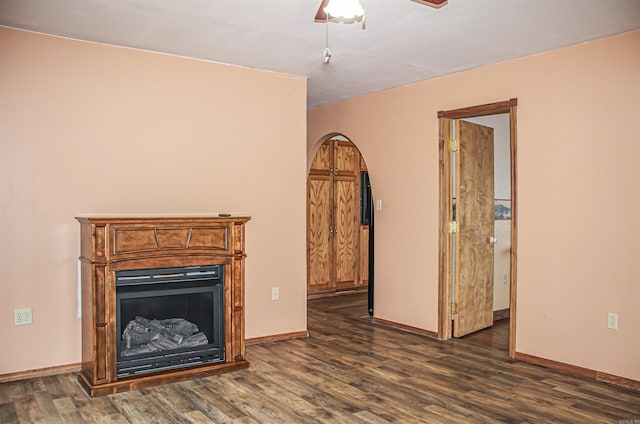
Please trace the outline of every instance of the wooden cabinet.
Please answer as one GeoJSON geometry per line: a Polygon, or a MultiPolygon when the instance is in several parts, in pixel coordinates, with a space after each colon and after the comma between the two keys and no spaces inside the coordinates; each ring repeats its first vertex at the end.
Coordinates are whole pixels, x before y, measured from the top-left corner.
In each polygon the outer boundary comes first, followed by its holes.
{"type": "Polygon", "coordinates": [[[328,140],[320,148],[313,161],[308,179],[307,226],[308,295],[323,293],[329,294],[342,290],[349,290],[366,287],[367,281],[365,269],[368,262],[368,227],[360,225],[360,172],[366,169],[359,151],[351,142],[342,140],[328,140]]]}
{"type": "Polygon", "coordinates": [[[209,375],[249,367],[245,358],[244,301],[244,263],[245,257],[244,238],[245,224],[250,217],[199,217],[84,217],[76,218],[81,225],[82,343],[82,369],[78,380],[91,396],[108,394],[209,375]],[[226,353],[224,362],[191,366],[132,377],[118,377],[116,371],[116,271],[176,267],[187,267],[212,264],[222,265],[224,272],[224,349],[226,353]]]}

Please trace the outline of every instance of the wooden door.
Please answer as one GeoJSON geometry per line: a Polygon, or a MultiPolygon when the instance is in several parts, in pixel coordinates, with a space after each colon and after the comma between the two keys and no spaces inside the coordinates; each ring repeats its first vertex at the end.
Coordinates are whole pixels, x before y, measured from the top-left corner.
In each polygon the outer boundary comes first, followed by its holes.
{"type": "Polygon", "coordinates": [[[359,171],[359,154],[353,143],[336,140],[334,148],[334,239],[335,247],[334,251],[335,263],[335,283],[336,289],[352,288],[358,285],[359,263],[359,171]]]}
{"type": "Polygon", "coordinates": [[[334,268],[332,238],[333,189],[332,185],[333,151],[330,141],[326,141],[321,147],[316,155],[312,164],[308,180],[307,219],[307,254],[308,292],[321,292],[335,289],[334,268]]]}
{"type": "Polygon", "coordinates": [[[454,336],[459,337],[493,325],[493,271],[494,245],[490,241],[494,232],[494,162],[493,129],[469,122],[457,120],[456,135],[459,145],[456,161],[457,179],[456,183],[457,201],[456,211],[458,226],[456,249],[456,268],[454,336]]]}
{"type": "Polygon", "coordinates": [[[367,280],[363,280],[360,272],[362,268],[360,246],[362,234],[359,221],[360,171],[363,166],[360,153],[352,142],[339,140],[328,140],[321,147],[315,157],[310,170],[308,181],[307,226],[308,294],[328,293],[338,290],[343,290],[366,286],[367,280]]]}

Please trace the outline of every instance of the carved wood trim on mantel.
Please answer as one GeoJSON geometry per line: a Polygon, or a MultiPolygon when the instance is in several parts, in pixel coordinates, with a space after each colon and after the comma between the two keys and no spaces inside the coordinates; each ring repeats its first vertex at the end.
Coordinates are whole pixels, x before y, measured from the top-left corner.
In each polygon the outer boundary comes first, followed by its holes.
{"type": "Polygon", "coordinates": [[[244,264],[245,257],[244,228],[250,217],[242,216],[225,217],[209,216],[157,217],[123,216],[105,217],[76,217],[81,225],[82,333],[82,369],[78,380],[91,396],[109,394],[245,368],[250,365],[245,358],[245,311],[244,264]],[[224,362],[192,366],[178,369],[123,378],[116,375],[117,354],[116,349],[116,306],[115,271],[123,270],[192,266],[219,264],[224,266],[225,287],[224,291],[225,319],[224,328],[226,353],[224,362]]]}

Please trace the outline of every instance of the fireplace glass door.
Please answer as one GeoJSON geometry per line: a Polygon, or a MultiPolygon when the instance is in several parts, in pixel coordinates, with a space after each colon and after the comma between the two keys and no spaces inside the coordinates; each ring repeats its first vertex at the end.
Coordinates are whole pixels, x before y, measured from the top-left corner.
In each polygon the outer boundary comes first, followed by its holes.
{"type": "Polygon", "coordinates": [[[117,367],[117,376],[122,377],[207,363],[225,361],[224,342],[224,265],[116,271],[117,367]]]}

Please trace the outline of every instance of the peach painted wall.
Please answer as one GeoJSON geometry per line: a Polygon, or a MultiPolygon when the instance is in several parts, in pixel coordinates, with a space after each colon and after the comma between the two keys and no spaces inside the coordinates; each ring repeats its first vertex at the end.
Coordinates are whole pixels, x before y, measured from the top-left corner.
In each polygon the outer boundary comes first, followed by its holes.
{"type": "Polygon", "coordinates": [[[315,150],[317,141],[328,132],[341,132],[354,141],[363,154],[371,174],[374,197],[383,200],[383,210],[376,213],[376,269],[375,316],[432,331],[437,331],[438,253],[438,111],[518,98],[518,171],[519,213],[517,351],[640,381],[640,307],[640,168],[636,162],[640,152],[636,128],[640,118],[640,30],[612,37],[402,87],[311,109],[308,115],[308,155],[315,150]],[[619,331],[607,330],[607,312],[619,313],[619,331]]]}
{"type": "Polygon", "coordinates": [[[251,215],[246,238],[247,338],[306,330],[305,194],[306,78],[260,71],[0,28],[0,335],[0,374],[80,362],[80,320],[76,315],[76,263],[79,253],[79,226],[73,216],[90,213],[174,214],[231,212],[251,215]],[[13,310],[24,307],[33,307],[34,324],[14,328],[13,310]],[[271,287],[280,287],[280,301],[271,301],[271,287]]]}

